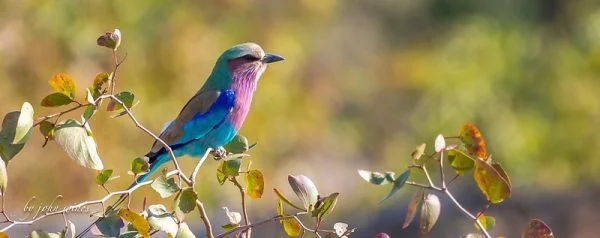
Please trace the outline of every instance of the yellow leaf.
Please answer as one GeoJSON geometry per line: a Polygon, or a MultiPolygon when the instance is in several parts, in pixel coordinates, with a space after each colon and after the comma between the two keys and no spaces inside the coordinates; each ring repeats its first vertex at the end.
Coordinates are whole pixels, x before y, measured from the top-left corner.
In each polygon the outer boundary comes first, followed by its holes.
{"type": "MultiPolygon", "coordinates": [[[[490,216],[489,216],[482,215],[478,217],[478,221],[482,224],[484,229],[489,232],[490,231],[494,228],[495,224],[495,218],[490,216]]],[[[475,223],[475,228],[480,231],[480,227],[476,224],[475,223]]]]}
{"type": "Polygon", "coordinates": [[[72,78],[68,75],[64,73],[59,73],[50,79],[49,82],[50,86],[57,92],[63,93],[64,94],[72,98],[74,98],[75,92],[76,91],[75,84],[72,78]]]}
{"type": "Polygon", "coordinates": [[[140,234],[144,237],[149,237],[150,226],[149,224],[144,217],[126,208],[124,209],[119,210],[118,215],[131,224],[138,232],[140,234]]]}
{"type": "Polygon", "coordinates": [[[246,191],[249,197],[254,199],[258,199],[261,198],[264,191],[264,178],[262,172],[258,170],[249,170],[245,177],[246,179],[246,191]]]}
{"type": "Polygon", "coordinates": [[[290,218],[282,220],[282,222],[284,230],[289,237],[295,237],[299,236],[301,229],[301,227],[297,220],[296,220],[293,218],[290,218]]]}
{"type": "MultiPolygon", "coordinates": [[[[491,165],[484,161],[475,158],[475,169],[473,175],[476,182],[479,188],[485,196],[489,202],[494,203],[499,203],[510,196],[511,192],[511,186],[509,182],[505,179],[503,175],[499,172],[491,165]]],[[[501,172],[505,175],[504,171],[501,172]]]]}

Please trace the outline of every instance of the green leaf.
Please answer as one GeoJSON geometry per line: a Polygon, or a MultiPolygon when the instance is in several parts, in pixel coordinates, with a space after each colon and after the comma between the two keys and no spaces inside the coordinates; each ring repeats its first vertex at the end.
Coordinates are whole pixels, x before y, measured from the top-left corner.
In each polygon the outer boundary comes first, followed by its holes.
{"type": "Polygon", "coordinates": [[[257,199],[261,198],[264,191],[264,179],[263,175],[261,171],[254,169],[256,170],[251,170],[247,172],[245,177],[246,181],[245,185],[247,195],[251,198],[253,199],[257,199]]]}
{"type": "Polygon", "coordinates": [[[280,200],[281,200],[290,206],[297,209],[302,211],[306,211],[305,209],[300,207],[300,206],[294,204],[281,193],[278,189],[274,188],[273,189],[273,190],[280,200]]]}
{"type": "Polygon", "coordinates": [[[89,130],[85,128],[77,121],[70,119],[57,125],[54,131],[54,138],[63,149],[69,156],[72,159],[82,166],[88,168],[96,170],[103,170],[103,165],[96,149],[96,144],[89,130]]]}
{"type": "Polygon", "coordinates": [[[392,196],[398,191],[402,188],[408,179],[412,170],[408,169],[397,177],[393,184],[392,190],[390,192],[382,201],[384,201],[391,197],[392,196]]]}
{"type": "Polygon", "coordinates": [[[116,214],[115,214],[108,216],[103,219],[99,220],[92,228],[91,230],[92,234],[98,236],[102,235],[103,236],[115,237],[119,236],[120,232],[120,229],[124,227],[124,223],[120,216],[116,214]]]}
{"type": "Polygon", "coordinates": [[[52,136],[55,125],[53,123],[46,121],[42,121],[39,126],[40,133],[46,138],[52,136]]]}
{"type": "Polygon", "coordinates": [[[423,234],[428,233],[433,227],[437,221],[439,217],[441,206],[440,202],[437,196],[433,194],[428,194],[425,198],[421,210],[420,225],[420,229],[423,234]]]}
{"type": "Polygon", "coordinates": [[[100,171],[96,177],[96,183],[99,185],[103,186],[109,179],[113,173],[113,170],[112,169],[108,169],[100,171]]]}
{"type": "Polygon", "coordinates": [[[17,126],[20,115],[20,111],[14,111],[9,113],[5,115],[2,125],[2,129],[0,132],[0,156],[7,162],[15,156],[24,146],[24,144],[13,144],[14,138],[15,140],[16,130],[17,126]]]}
{"type": "Polygon", "coordinates": [[[526,238],[553,238],[554,236],[552,231],[550,227],[542,221],[538,219],[532,219],[527,226],[521,237],[526,238]]]}
{"type": "Polygon", "coordinates": [[[408,205],[404,223],[403,224],[402,228],[405,229],[411,224],[414,219],[415,216],[417,211],[417,208],[421,203],[424,199],[424,190],[422,189],[418,189],[412,197],[408,205]]]}
{"type": "Polygon", "coordinates": [[[162,198],[170,197],[172,195],[176,193],[180,190],[179,186],[176,184],[174,178],[167,178],[163,173],[162,175],[158,177],[152,182],[151,186],[154,190],[158,192],[162,198]]]}
{"type": "Polygon", "coordinates": [[[234,177],[239,175],[239,173],[241,165],[241,160],[237,159],[233,159],[229,160],[224,160],[222,164],[221,170],[225,176],[232,176],[234,177]]]}
{"type": "Polygon", "coordinates": [[[126,208],[124,209],[119,210],[118,215],[126,221],[127,221],[133,226],[135,230],[139,232],[142,236],[147,237],[149,236],[150,226],[149,224],[144,217],[139,214],[132,211],[126,208]]]}
{"type": "Polygon", "coordinates": [[[247,138],[243,136],[238,134],[227,144],[224,147],[227,152],[237,154],[244,153],[249,150],[249,146],[248,139],[247,138]]]}
{"type": "Polygon", "coordinates": [[[83,114],[84,121],[87,121],[95,114],[96,110],[96,106],[92,105],[88,105],[90,106],[87,106],[83,114]]]}
{"type": "Polygon", "coordinates": [[[452,149],[447,152],[447,155],[450,166],[454,169],[457,174],[462,175],[474,168],[474,162],[466,153],[459,149],[452,149]]]}
{"type": "Polygon", "coordinates": [[[227,177],[223,172],[222,168],[223,166],[223,162],[221,162],[221,167],[220,165],[218,169],[217,170],[217,179],[220,185],[223,185],[225,182],[227,178],[227,177]]]}
{"type": "Polygon", "coordinates": [[[179,227],[176,238],[194,238],[196,237],[192,232],[189,227],[185,222],[183,222],[179,224],[179,227]]]}
{"type": "Polygon", "coordinates": [[[283,208],[282,200],[280,199],[278,199],[277,204],[277,213],[279,216],[283,216],[284,215],[283,208]]]}
{"type": "Polygon", "coordinates": [[[30,129],[32,128],[34,121],[33,117],[34,113],[33,107],[29,102],[25,102],[22,106],[19,117],[17,121],[17,125],[15,131],[15,135],[12,144],[23,144],[29,139],[30,133],[30,129]]]}
{"type": "Polygon", "coordinates": [[[75,88],[75,84],[72,78],[68,75],[64,73],[59,73],[49,80],[50,85],[56,92],[61,93],[62,93],[73,99],[75,94],[76,89],[75,88]]]}
{"type": "MultiPolygon", "coordinates": [[[[478,217],[479,222],[483,225],[483,228],[487,231],[492,231],[495,225],[495,218],[490,216],[489,216],[482,215],[478,217]]],[[[477,230],[480,230],[479,226],[475,223],[474,225],[477,230]]]]}
{"type": "Polygon", "coordinates": [[[150,225],[153,229],[163,231],[172,237],[176,236],[178,229],[178,225],[176,221],[170,212],[168,212],[165,206],[161,204],[153,205],[148,207],[147,212],[148,215],[147,220],[150,225]]]}
{"type": "Polygon", "coordinates": [[[239,224],[235,224],[230,223],[226,224],[221,226],[221,227],[224,231],[228,231],[232,229],[236,228],[240,226],[239,224]]]}
{"type": "Polygon", "coordinates": [[[303,175],[293,176],[295,175],[288,175],[288,181],[293,190],[304,205],[305,211],[312,211],[316,204],[318,200],[318,196],[319,194],[317,189],[313,182],[307,177],[303,175]]]}
{"type": "Polygon", "coordinates": [[[60,235],[55,233],[48,233],[44,231],[38,229],[33,231],[29,234],[28,238],[60,238],[60,235]]]}
{"type": "Polygon", "coordinates": [[[185,214],[189,213],[189,212],[193,211],[196,205],[197,195],[193,190],[192,188],[186,188],[181,191],[177,196],[174,203],[175,210],[183,212],[185,214]]]}
{"type": "Polygon", "coordinates": [[[148,172],[149,170],[149,163],[146,159],[142,158],[137,158],[133,160],[131,166],[131,171],[136,175],[142,174],[148,172]]]}
{"type": "Polygon", "coordinates": [[[315,208],[312,213],[312,216],[317,218],[318,221],[322,220],[324,216],[330,213],[334,208],[337,202],[338,197],[340,193],[334,193],[324,198],[320,198],[316,204],[315,203],[315,208]]]}
{"type": "Polygon", "coordinates": [[[386,172],[385,174],[378,172],[373,172],[365,170],[358,170],[359,175],[366,181],[372,184],[377,185],[384,185],[390,183],[388,182],[393,182],[394,178],[393,179],[394,173],[392,172],[386,172]]]}
{"type": "Polygon", "coordinates": [[[12,159],[24,146],[24,144],[13,145],[11,144],[0,144],[0,155],[5,162],[8,163],[8,161],[12,159]]]}
{"type": "MultiPolygon", "coordinates": [[[[486,162],[479,159],[475,159],[475,169],[473,175],[476,183],[481,191],[489,202],[494,204],[499,203],[510,196],[511,192],[511,185],[502,175],[507,176],[502,169],[502,173],[498,172],[494,167],[486,162]]],[[[499,164],[496,166],[501,168],[499,164]]]]}
{"type": "MultiPolygon", "coordinates": [[[[135,95],[130,92],[124,91],[126,92],[120,92],[119,94],[115,95],[127,108],[131,108],[133,104],[134,96],[135,95]]],[[[123,109],[122,105],[112,100],[111,100],[109,104],[108,103],[107,111],[114,111],[118,110],[123,109]]]]}
{"type": "Polygon", "coordinates": [[[68,96],[62,93],[54,93],[49,95],[42,99],[41,104],[41,106],[48,107],[56,107],[60,106],[67,105],[73,102],[73,100],[68,96]]]}

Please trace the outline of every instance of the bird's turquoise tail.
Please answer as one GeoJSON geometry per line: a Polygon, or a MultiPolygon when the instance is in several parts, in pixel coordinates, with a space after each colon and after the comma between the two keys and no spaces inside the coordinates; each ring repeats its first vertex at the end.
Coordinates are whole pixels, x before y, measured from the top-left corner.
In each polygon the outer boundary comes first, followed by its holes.
{"type": "Polygon", "coordinates": [[[160,153],[149,153],[145,156],[149,159],[150,164],[149,171],[146,173],[137,177],[136,181],[129,186],[128,189],[129,189],[136,185],[136,184],[144,182],[150,176],[162,165],[167,162],[171,159],[169,155],[168,154],[163,152],[158,152],[160,153]]]}

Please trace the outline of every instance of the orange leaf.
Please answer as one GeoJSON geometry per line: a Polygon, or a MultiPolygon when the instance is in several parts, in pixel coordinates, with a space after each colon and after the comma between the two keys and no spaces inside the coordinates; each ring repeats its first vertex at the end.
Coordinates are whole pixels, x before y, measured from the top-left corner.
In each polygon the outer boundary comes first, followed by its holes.
{"type": "Polygon", "coordinates": [[[59,73],[50,79],[49,82],[50,86],[57,92],[62,93],[70,97],[70,98],[74,98],[75,92],[75,84],[72,78],[68,75],[64,73],[59,73]]]}
{"type": "Polygon", "coordinates": [[[469,153],[470,154],[478,158],[483,160],[487,160],[487,153],[485,148],[486,144],[478,128],[470,123],[466,123],[462,128],[460,132],[460,139],[465,145],[469,153]]]}

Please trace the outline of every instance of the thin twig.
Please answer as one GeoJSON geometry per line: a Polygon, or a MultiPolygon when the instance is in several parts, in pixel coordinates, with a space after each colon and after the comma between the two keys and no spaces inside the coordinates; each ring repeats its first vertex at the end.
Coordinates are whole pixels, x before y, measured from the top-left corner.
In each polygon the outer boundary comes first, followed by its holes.
{"type": "MultiPolygon", "coordinates": [[[[230,179],[234,185],[238,188],[240,192],[242,205],[242,209],[245,225],[248,225],[249,223],[248,215],[247,211],[245,195],[245,190],[237,180],[235,176],[230,179]]],[[[245,237],[250,237],[251,232],[251,228],[249,228],[246,230],[247,236],[245,237]]]]}
{"type": "Polygon", "coordinates": [[[447,188],[444,191],[445,193],[451,200],[458,209],[466,215],[476,222],[477,225],[480,229],[486,238],[491,238],[491,236],[487,231],[481,222],[472,214],[465,209],[454,197],[447,188]]]}
{"type": "MultiPolygon", "coordinates": [[[[428,185],[418,183],[410,181],[407,181],[405,184],[426,189],[427,189],[444,193],[454,204],[460,211],[471,219],[475,221],[475,222],[482,232],[486,238],[491,238],[491,236],[484,227],[478,219],[478,218],[465,209],[454,197],[446,186],[443,171],[441,170],[442,188],[435,186],[428,172],[426,167],[423,165],[412,165],[408,168],[417,168],[421,169],[424,173],[428,181],[428,185]]],[[[443,157],[440,157],[440,167],[443,169],[443,157]]]]}
{"type": "Polygon", "coordinates": [[[87,106],[92,105],[89,103],[85,103],[87,104],[80,104],[72,108],[56,113],[39,118],[36,121],[33,125],[32,127],[38,126],[41,122],[45,121],[52,118],[61,116],[65,114],[87,106]]]}
{"type": "MultiPolygon", "coordinates": [[[[295,219],[299,223],[303,230],[304,231],[313,232],[314,234],[315,230],[311,229],[304,225],[304,224],[299,218],[300,215],[310,214],[306,211],[302,212],[299,212],[295,214],[291,215],[280,215],[274,216],[258,222],[245,225],[237,227],[214,237],[217,238],[223,238],[234,233],[259,226],[271,222],[275,222],[287,219],[295,219]]],[[[330,233],[335,234],[335,231],[331,230],[318,230],[318,232],[330,233]]],[[[320,235],[317,236],[320,237],[320,235]]]]}
{"type": "Polygon", "coordinates": [[[439,165],[440,175],[442,183],[442,189],[446,189],[447,186],[445,178],[444,169],[444,161],[443,150],[439,152],[440,157],[439,158],[439,165]]]}
{"type": "Polygon", "coordinates": [[[202,202],[198,200],[196,200],[196,204],[199,210],[200,216],[204,223],[207,234],[207,238],[214,238],[214,234],[213,233],[211,224],[206,213],[206,211],[202,202]]]}
{"type": "Polygon", "coordinates": [[[201,159],[198,162],[196,166],[189,179],[190,180],[192,184],[192,188],[194,183],[195,185],[195,181],[200,168],[205,160],[208,156],[213,150],[212,148],[208,148],[205,153],[201,159]]]}

